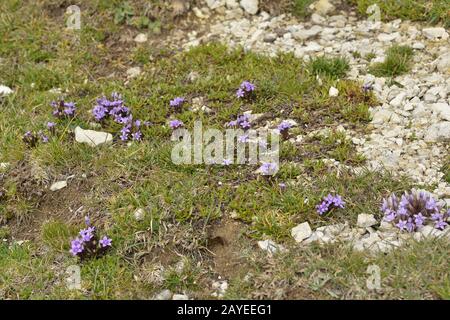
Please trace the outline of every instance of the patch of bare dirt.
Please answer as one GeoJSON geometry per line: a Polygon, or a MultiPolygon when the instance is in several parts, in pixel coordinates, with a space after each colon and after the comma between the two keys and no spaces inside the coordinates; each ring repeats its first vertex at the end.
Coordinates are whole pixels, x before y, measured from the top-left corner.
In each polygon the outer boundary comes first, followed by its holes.
{"type": "Polygon", "coordinates": [[[214,225],[210,231],[210,234],[208,242],[208,249],[213,253],[213,270],[222,277],[226,279],[234,278],[235,275],[242,272],[244,263],[243,258],[239,255],[243,234],[243,226],[241,223],[234,221],[229,218],[225,217],[218,224],[214,225]]]}

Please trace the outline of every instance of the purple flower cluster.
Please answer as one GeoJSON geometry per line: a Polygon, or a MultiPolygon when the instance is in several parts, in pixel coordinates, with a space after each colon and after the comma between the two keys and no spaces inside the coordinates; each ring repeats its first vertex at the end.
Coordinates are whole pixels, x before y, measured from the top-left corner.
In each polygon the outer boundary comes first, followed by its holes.
{"type": "Polygon", "coordinates": [[[281,132],[289,130],[292,126],[293,125],[289,122],[287,121],[283,121],[278,125],[277,129],[281,132]]]}
{"type": "Polygon", "coordinates": [[[176,120],[171,120],[169,123],[170,128],[173,130],[177,129],[183,126],[184,125],[182,121],[175,119],[176,120]]]}
{"type": "Polygon", "coordinates": [[[236,92],[236,96],[239,98],[244,98],[248,97],[255,91],[256,87],[255,85],[248,81],[243,81],[240,86],[237,90],[236,92]]]}
{"type": "Polygon", "coordinates": [[[178,110],[180,110],[183,105],[185,102],[186,101],[184,97],[177,97],[171,100],[170,101],[170,106],[178,110]]]}
{"type": "Polygon", "coordinates": [[[292,124],[290,122],[286,121],[282,121],[278,126],[277,128],[280,133],[285,140],[288,139],[289,134],[289,130],[292,126],[292,124]]]}
{"type": "Polygon", "coordinates": [[[262,175],[267,175],[265,176],[277,174],[276,173],[279,168],[277,163],[271,162],[263,162],[259,169],[262,175]]]}
{"type": "Polygon", "coordinates": [[[27,131],[23,136],[22,141],[30,147],[32,148],[36,146],[39,141],[39,140],[43,143],[48,143],[50,138],[41,131],[38,131],[37,134],[31,131],[27,131]]]}
{"type": "Polygon", "coordinates": [[[99,240],[98,239],[96,232],[97,231],[95,227],[90,225],[90,220],[87,216],[85,220],[87,226],[85,229],[81,229],[78,235],[78,237],[71,241],[71,247],[69,251],[74,256],[78,256],[82,260],[86,259],[91,257],[98,256],[105,253],[107,249],[112,246],[112,240],[106,236],[99,240]]]}
{"type": "Polygon", "coordinates": [[[432,223],[436,229],[443,230],[448,225],[447,221],[450,215],[450,210],[443,212],[442,206],[427,192],[413,189],[409,192],[405,192],[399,200],[394,193],[387,198],[383,200],[381,210],[384,214],[384,220],[393,224],[402,231],[413,232],[428,223],[432,223]]]}
{"type": "Polygon", "coordinates": [[[236,120],[226,123],[226,126],[231,127],[239,127],[245,130],[246,130],[250,129],[251,125],[250,123],[250,119],[249,115],[245,114],[238,116],[236,120]]]}
{"type": "Polygon", "coordinates": [[[65,102],[65,101],[61,99],[62,100],[50,102],[52,107],[53,107],[53,111],[52,114],[57,118],[62,118],[66,117],[70,118],[74,116],[76,111],[76,108],[75,103],[71,102],[65,102]]]}
{"type": "Polygon", "coordinates": [[[133,120],[133,116],[129,108],[125,106],[121,95],[114,92],[111,96],[111,101],[104,97],[97,99],[97,103],[92,110],[92,113],[97,121],[103,122],[110,118],[115,122],[124,126],[120,131],[120,140],[125,141],[132,140],[137,141],[141,141],[143,137],[141,130],[142,123],[141,120],[133,120]]]}
{"type": "Polygon", "coordinates": [[[336,195],[334,196],[330,194],[327,195],[327,196],[323,198],[322,202],[318,205],[316,206],[317,212],[321,215],[328,213],[331,209],[336,208],[343,208],[345,207],[345,203],[340,195],[336,195]]]}
{"type": "Polygon", "coordinates": [[[120,94],[113,92],[111,95],[111,101],[104,97],[97,99],[97,103],[92,110],[93,115],[97,121],[101,121],[105,120],[110,117],[112,117],[116,123],[125,123],[129,121],[130,112],[129,108],[124,105],[124,102],[120,94]]]}

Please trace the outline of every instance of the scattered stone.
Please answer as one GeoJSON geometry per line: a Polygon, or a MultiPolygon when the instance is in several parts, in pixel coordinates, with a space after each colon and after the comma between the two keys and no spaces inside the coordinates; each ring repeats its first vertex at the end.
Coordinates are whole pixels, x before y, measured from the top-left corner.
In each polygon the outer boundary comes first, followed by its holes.
{"type": "Polygon", "coordinates": [[[269,33],[265,35],[264,36],[263,41],[267,43],[273,43],[277,38],[278,37],[277,34],[273,33],[269,33]]]}
{"type": "Polygon", "coordinates": [[[311,16],[311,21],[312,23],[320,25],[326,22],[326,19],[322,16],[320,14],[314,13],[311,16]]]}
{"type": "Polygon", "coordinates": [[[91,146],[98,146],[98,145],[111,143],[113,140],[113,136],[109,133],[91,130],[85,130],[79,127],[75,127],[75,140],[80,143],[86,143],[91,146]]]}
{"type": "Polygon", "coordinates": [[[315,11],[319,14],[323,16],[325,16],[335,10],[335,8],[333,4],[331,4],[329,0],[320,0],[315,3],[314,4],[315,11]]]}
{"type": "Polygon", "coordinates": [[[315,25],[309,29],[302,29],[297,31],[293,33],[293,36],[295,39],[303,41],[316,36],[322,31],[322,27],[315,25]]]}
{"type": "Polygon", "coordinates": [[[225,6],[226,1],[224,0],[206,0],[206,3],[209,8],[213,10],[218,8],[221,7],[225,6]]]}
{"type": "Polygon", "coordinates": [[[173,295],[171,291],[167,289],[166,289],[158,293],[154,298],[154,300],[171,300],[173,295]]]}
{"type": "Polygon", "coordinates": [[[431,105],[431,109],[438,115],[440,119],[448,121],[450,121],[450,105],[447,103],[436,103],[431,105]]]}
{"type": "Polygon", "coordinates": [[[212,296],[220,298],[222,298],[226,292],[226,291],[228,288],[228,282],[225,280],[221,280],[213,282],[212,287],[214,291],[212,294],[212,296]]]}
{"type": "Polygon", "coordinates": [[[267,251],[271,254],[273,254],[280,251],[284,251],[285,250],[284,247],[278,244],[277,244],[271,240],[265,240],[261,241],[258,241],[258,245],[262,250],[267,251]]]}
{"type": "Polygon", "coordinates": [[[445,28],[439,27],[434,27],[432,28],[425,28],[422,30],[425,37],[431,40],[447,40],[449,37],[448,33],[446,32],[445,28]]]}
{"type": "Polygon", "coordinates": [[[66,187],[67,187],[67,181],[59,181],[54,183],[50,186],[50,190],[53,192],[60,190],[66,187]]]}
{"type": "Polygon", "coordinates": [[[298,225],[291,230],[291,234],[295,241],[299,243],[308,238],[312,235],[312,231],[310,227],[308,222],[305,222],[298,225]]]}
{"type": "Polygon", "coordinates": [[[336,88],[332,86],[331,88],[330,86],[329,92],[329,96],[332,97],[337,97],[339,94],[339,90],[336,88]]]}
{"type": "Polygon", "coordinates": [[[0,171],[6,170],[10,167],[10,163],[0,163],[0,171]]]}
{"type": "Polygon", "coordinates": [[[424,141],[427,142],[440,142],[449,141],[450,139],[450,122],[448,121],[444,121],[433,124],[429,127],[425,134],[424,141]]]}
{"type": "Polygon", "coordinates": [[[144,43],[148,41],[148,37],[147,34],[141,33],[137,35],[134,39],[135,42],[140,43],[144,43]]]}
{"type": "Polygon", "coordinates": [[[403,103],[406,96],[406,93],[404,92],[400,92],[395,98],[391,100],[390,105],[396,108],[399,108],[403,103]]]}
{"type": "Polygon", "coordinates": [[[415,42],[412,46],[412,48],[417,50],[421,50],[425,49],[425,45],[421,42],[415,42]]]}
{"type": "Polygon", "coordinates": [[[0,97],[9,95],[9,94],[13,93],[13,90],[10,88],[6,86],[2,85],[0,85],[0,97]]]}
{"type": "Polygon", "coordinates": [[[172,300],[189,300],[188,296],[184,294],[174,294],[172,298],[172,300]]]}
{"type": "Polygon", "coordinates": [[[144,220],[145,216],[145,210],[141,208],[137,208],[139,209],[136,209],[133,215],[136,221],[140,221],[144,220]]]}
{"type": "Polygon", "coordinates": [[[241,0],[240,3],[240,5],[245,11],[246,12],[252,15],[255,15],[258,11],[259,0],[241,0]]]}
{"type": "Polygon", "coordinates": [[[140,75],[141,73],[141,68],[139,67],[131,67],[133,68],[129,68],[126,72],[127,74],[127,78],[129,79],[134,78],[140,75]]]}
{"type": "Polygon", "coordinates": [[[374,216],[371,214],[359,214],[357,218],[357,226],[361,228],[367,228],[377,224],[378,223],[374,216]]]}
{"type": "Polygon", "coordinates": [[[438,58],[436,61],[436,66],[439,72],[450,74],[450,52],[448,52],[438,57],[438,58]]]}
{"type": "Polygon", "coordinates": [[[399,33],[397,32],[395,33],[388,34],[386,33],[382,33],[378,35],[378,41],[383,42],[390,42],[398,38],[399,37],[399,33]]]}

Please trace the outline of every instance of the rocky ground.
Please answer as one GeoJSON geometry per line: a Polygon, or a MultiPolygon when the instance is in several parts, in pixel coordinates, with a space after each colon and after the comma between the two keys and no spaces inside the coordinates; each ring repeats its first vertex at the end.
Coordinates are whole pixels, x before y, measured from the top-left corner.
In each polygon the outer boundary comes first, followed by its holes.
{"type": "Polygon", "coordinates": [[[373,129],[369,135],[360,135],[354,132],[346,132],[359,151],[368,158],[368,167],[375,170],[384,168],[398,174],[410,176],[418,183],[427,185],[438,184],[435,193],[450,202],[450,185],[443,180],[443,173],[439,171],[449,153],[450,125],[450,45],[448,32],[443,27],[432,27],[418,23],[398,20],[387,22],[357,19],[355,12],[337,11],[319,8],[307,22],[300,22],[289,15],[271,16],[265,12],[255,11],[258,1],[247,1],[252,4],[239,5],[236,1],[210,1],[203,7],[193,9],[199,28],[186,34],[181,32],[175,32],[169,41],[186,49],[213,41],[220,41],[231,47],[241,46],[246,49],[273,57],[280,52],[291,52],[297,57],[307,61],[313,57],[326,55],[346,57],[350,62],[351,69],[348,78],[372,85],[380,104],[371,109],[373,119],[370,125],[373,129]],[[392,44],[407,45],[414,49],[414,63],[412,71],[395,79],[396,83],[392,84],[384,77],[376,77],[367,72],[368,64],[384,61],[386,51],[392,44]],[[375,59],[366,59],[370,55],[374,55],[375,59]]]}
{"type": "MultiPolygon", "coordinates": [[[[36,288],[28,289],[28,281],[14,275],[18,266],[25,263],[15,256],[34,255],[20,246],[37,238],[46,244],[37,246],[39,262],[28,262],[34,271],[48,264],[57,274],[72,261],[66,258],[68,239],[85,214],[92,213],[113,236],[114,254],[86,263],[83,268],[88,288],[77,294],[50,289],[45,294],[58,297],[87,296],[96,298],[129,297],[181,300],[195,298],[353,298],[395,297],[448,298],[448,273],[444,271],[429,276],[433,286],[424,285],[421,273],[433,264],[447,271],[446,248],[450,238],[450,228],[438,230],[429,225],[410,233],[401,232],[380,216],[378,205],[391,192],[404,191],[406,185],[430,191],[443,207],[450,206],[450,183],[443,168],[449,165],[450,135],[450,35],[444,27],[403,20],[381,20],[362,17],[341,1],[319,0],[310,7],[312,14],[303,20],[287,12],[276,16],[265,12],[258,0],[208,0],[191,3],[175,1],[173,7],[182,16],[179,27],[157,36],[132,29],[120,30],[120,41],[100,40],[94,49],[109,51],[101,60],[114,63],[62,85],[41,90],[43,94],[32,101],[29,114],[42,116],[36,106],[56,95],[81,98],[81,118],[69,122],[54,149],[24,150],[18,165],[14,161],[18,151],[0,154],[0,178],[14,186],[5,192],[0,184],[0,201],[6,197],[5,213],[13,207],[16,216],[0,219],[15,223],[11,236],[6,236],[0,253],[12,260],[3,264],[6,286],[0,286],[0,297],[22,297],[36,288]],[[302,75],[316,81],[305,92],[320,101],[346,101],[353,107],[355,103],[348,83],[375,95],[376,103],[370,105],[368,122],[335,121],[316,124],[282,111],[272,115],[262,98],[245,110],[229,101],[229,87],[240,67],[224,75],[221,68],[213,69],[219,58],[208,67],[196,57],[226,56],[222,49],[204,45],[222,43],[233,54],[233,49],[272,58],[289,54],[306,65],[321,56],[345,58],[350,67],[345,76],[329,80],[305,68],[302,75]],[[226,107],[250,116],[252,125],[259,130],[274,130],[281,120],[288,121],[297,130],[285,143],[295,150],[309,150],[281,160],[286,169],[276,181],[259,179],[253,167],[223,173],[166,166],[167,119],[165,105],[179,90],[189,97],[188,122],[195,116],[221,124],[232,114],[226,107]],[[113,129],[93,122],[89,108],[97,95],[111,92],[111,87],[126,91],[129,100],[139,107],[137,113],[157,123],[145,133],[153,139],[142,147],[133,144],[119,145],[113,129]],[[408,70],[396,76],[374,75],[370,67],[387,60],[392,45],[409,46],[412,52],[408,70]],[[348,213],[329,217],[317,217],[315,202],[329,189],[342,193],[350,208],[348,213]],[[369,293],[364,289],[367,260],[382,266],[388,289],[369,293]],[[350,152],[340,161],[319,150],[311,149],[311,139],[329,139],[338,145],[348,138],[350,152]],[[20,212],[31,211],[39,218],[23,227],[20,212]],[[98,269],[106,280],[100,286],[97,282],[98,269]],[[325,165],[325,169],[312,165],[308,157],[325,165]],[[70,141],[63,145],[66,130],[70,131],[70,141]],[[182,65],[187,58],[197,69],[182,65]],[[174,68],[175,80],[170,79],[174,63],[182,66],[174,68]],[[149,49],[160,48],[159,54],[147,53],[149,49]],[[212,80],[227,80],[216,87],[212,80]],[[416,256],[423,257],[416,271],[416,256]],[[36,198],[44,199],[30,210],[36,198]],[[20,179],[29,170],[32,178],[20,179]],[[325,99],[313,89],[325,91],[325,99]],[[22,193],[31,196],[22,202],[22,193]],[[44,162],[50,169],[42,169],[44,162]]],[[[24,86],[9,87],[0,83],[0,96],[27,100],[24,86]]],[[[12,144],[17,132],[5,130],[2,139],[12,144]]],[[[253,73],[256,56],[250,56],[243,68],[253,73]]],[[[40,279],[48,289],[59,284],[40,279]]],[[[275,109],[288,103],[276,98],[275,109]]],[[[0,128],[7,127],[6,117],[0,124],[0,128]]],[[[27,120],[18,119],[20,129],[27,120]]],[[[18,105],[13,98],[7,107],[18,105]]],[[[23,111],[14,114],[19,117],[26,115],[23,111]]],[[[34,79],[30,91],[37,86],[34,79]]]]}

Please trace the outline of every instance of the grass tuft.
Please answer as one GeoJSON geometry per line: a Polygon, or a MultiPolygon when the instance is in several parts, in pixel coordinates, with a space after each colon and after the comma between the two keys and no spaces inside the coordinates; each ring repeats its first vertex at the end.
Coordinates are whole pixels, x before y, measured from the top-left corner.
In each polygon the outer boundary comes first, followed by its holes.
{"type": "Polygon", "coordinates": [[[386,53],[386,57],[384,62],[376,63],[369,66],[369,72],[374,75],[380,77],[394,77],[405,73],[410,70],[410,62],[413,55],[413,49],[408,46],[404,46],[394,45],[388,49],[386,53]]]}
{"type": "Polygon", "coordinates": [[[338,57],[331,58],[323,56],[324,57],[320,57],[314,58],[310,61],[309,66],[310,69],[313,74],[318,75],[324,76],[328,77],[332,79],[336,79],[345,77],[346,73],[350,69],[348,61],[344,58],[338,57]]]}

